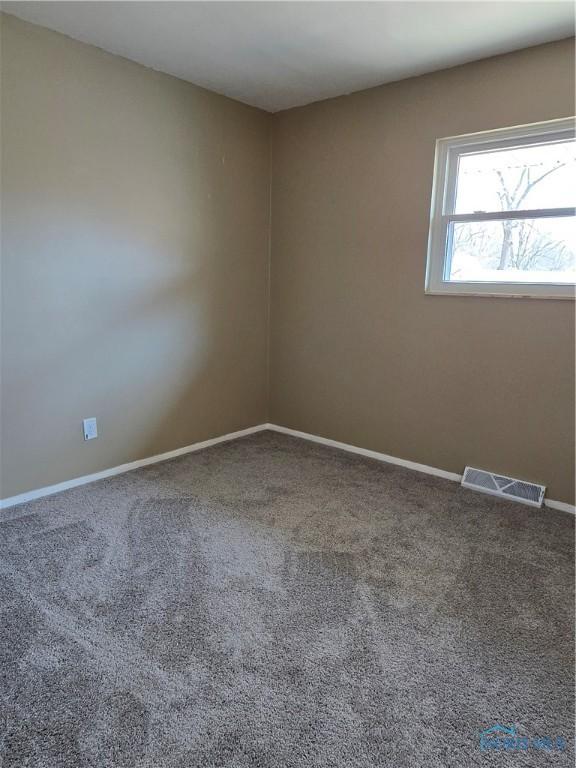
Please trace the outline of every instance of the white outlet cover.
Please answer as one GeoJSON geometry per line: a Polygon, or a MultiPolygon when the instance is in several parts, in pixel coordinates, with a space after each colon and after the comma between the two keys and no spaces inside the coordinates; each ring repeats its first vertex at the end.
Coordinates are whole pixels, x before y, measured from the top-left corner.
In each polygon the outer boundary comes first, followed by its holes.
{"type": "Polygon", "coordinates": [[[97,426],[97,420],[94,416],[83,420],[84,440],[90,440],[98,437],[97,426]]]}

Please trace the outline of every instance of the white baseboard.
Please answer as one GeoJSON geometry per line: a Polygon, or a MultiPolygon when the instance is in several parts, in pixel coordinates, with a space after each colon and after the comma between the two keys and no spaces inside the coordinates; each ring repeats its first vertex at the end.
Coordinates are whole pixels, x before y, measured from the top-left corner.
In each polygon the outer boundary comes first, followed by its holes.
{"type": "Polygon", "coordinates": [[[564,512],[571,514],[576,515],[576,506],[563,502],[544,498],[544,505],[552,509],[564,512]]]}
{"type": "MultiPolygon", "coordinates": [[[[364,456],[384,462],[390,463],[420,472],[457,482],[461,481],[462,475],[427,465],[403,459],[367,449],[285,427],[273,424],[264,425],[269,430],[301,438],[306,440],[364,456]]],[[[552,509],[576,515],[576,506],[567,503],[544,498],[544,505],[552,509]]]]}
{"type": "Polygon", "coordinates": [[[76,478],[53,485],[45,487],[0,500],[0,509],[4,509],[66,490],[109,477],[121,474],[156,463],[171,459],[225,442],[263,431],[268,428],[268,424],[261,424],[183,447],[161,454],[131,462],[88,475],[76,478]]]}
{"type": "MultiPolygon", "coordinates": [[[[461,482],[462,475],[367,449],[270,423],[262,424],[210,439],[154,456],[138,460],[67,481],[52,485],[0,500],[0,510],[8,508],[102,479],[121,474],[146,466],[207,448],[225,442],[267,430],[273,431],[301,438],[306,440],[364,456],[456,482],[461,482]]],[[[544,505],[552,509],[576,515],[576,507],[567,503],[544,498],[544,505]]]]}

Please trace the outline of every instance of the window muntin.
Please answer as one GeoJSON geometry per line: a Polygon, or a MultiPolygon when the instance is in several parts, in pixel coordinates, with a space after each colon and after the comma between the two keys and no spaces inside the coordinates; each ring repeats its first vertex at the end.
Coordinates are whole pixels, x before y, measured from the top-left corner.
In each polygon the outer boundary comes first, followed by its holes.
{"type": "Polygon", "coordinates": [[[434,293],[469,293],[573,298],[576,279],[576,145],[573,120],[562,120],[534,126],[508,129],[438,141],[437,148],[427,274],[427,291],[434,293]]]}

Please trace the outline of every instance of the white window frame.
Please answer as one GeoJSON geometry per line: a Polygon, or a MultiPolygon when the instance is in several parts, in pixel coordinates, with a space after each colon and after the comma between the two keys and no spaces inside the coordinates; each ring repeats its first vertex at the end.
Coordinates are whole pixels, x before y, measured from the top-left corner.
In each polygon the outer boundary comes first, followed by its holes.
{"type": "Polygon", "coordinates": [[[539,123],[439,139],[436,143],[436,148],[425,289],[428,294],[571,299],[576,298],[576,288],[575,284],[490,282],[458,282],[447,279],[449,272],[449,239],[452,222],[571,216],[576,215],[576,208],[555,208],[482,213],[454,214],[456,186],[459,156],[463,154],[538,143],[539,139],[544,143],[575,138],[575,121],[573,117],[539,123]]]}

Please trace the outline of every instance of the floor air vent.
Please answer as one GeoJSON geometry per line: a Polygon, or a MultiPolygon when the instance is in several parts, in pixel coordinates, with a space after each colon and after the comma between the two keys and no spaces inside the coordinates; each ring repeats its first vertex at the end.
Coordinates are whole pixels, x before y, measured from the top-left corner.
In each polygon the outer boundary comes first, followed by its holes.
{"type": "Polygon", "coordinates": [[[536,507],[542,507],[545,491],[545,486],[527,482],[466,466],[462,480],[461,486],[489,494],[513,500],[536,507]]]}

